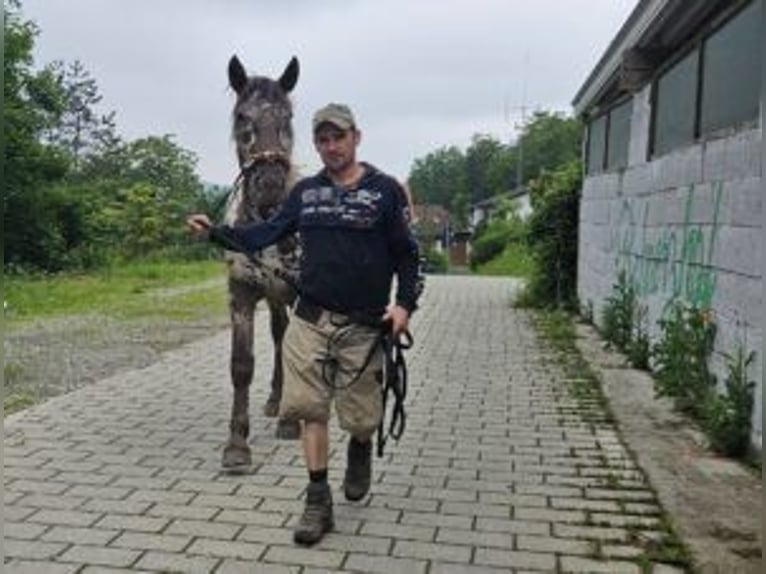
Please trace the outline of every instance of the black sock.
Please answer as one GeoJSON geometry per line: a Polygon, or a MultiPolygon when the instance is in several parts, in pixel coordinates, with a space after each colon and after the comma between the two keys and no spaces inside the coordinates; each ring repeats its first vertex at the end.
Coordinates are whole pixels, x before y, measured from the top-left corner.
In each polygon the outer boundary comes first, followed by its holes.
{"type": "Polygon", "coordinates": [[[352,436],[350,440],[351,445],[355,448],[361,450],[365,450],[369,448],[371,444],[371,440],[369,438],[367,441],[363,442],[352,436]]]}
{"type": "Polygon", "coordinates": [[[311,483],[327,483],[328,474],[328,470],[326,468],[324,469],[312,471],[309,471],[309,477],[311,483]]]}

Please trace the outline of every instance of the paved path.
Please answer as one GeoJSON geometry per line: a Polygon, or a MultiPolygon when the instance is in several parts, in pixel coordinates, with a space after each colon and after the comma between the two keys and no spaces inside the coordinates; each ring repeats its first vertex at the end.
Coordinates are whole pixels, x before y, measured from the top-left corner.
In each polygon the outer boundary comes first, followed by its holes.
{"type": "MultiPolygon", "coordinates": [[[[336,530],[311,550],[292,546],[290,529],[302,509],[302,493],[307,480],[298,444],[273,439],[274,422],[253,413],[255,472],[244,477],[219,473],[220,449],[226,433],[230,393],[227,371],[229,336],[225,331],[170,353],[149,368],[120,374],[6,419],[4,459],[6,572],[60,573],[147,572],[316,572],[339,571],[408,573],[577,572],[640,573],[641,545],[657,537],[659,507],[643,476],[609,424],[595,423],[565,391],[564,375],[536,339],[525,314],[509,307],[515,283],[503,279],[429,276],[423,307],[413,323],[416,346],[409,354],[411,386],[408,401],[408,426],[402,442],[390,445],[383,460],[375,460],[373,492],[360,504],[345,503],[340,488],[345,460],[341,433],[333,427],[330,479],[336,498],[336,530]]],[[[270,350],[266,342],[267,322],[261,314],[254,406],[264,402],[270,350]]],[[[663,565],[653,571],[666,574],[680,571],[663,565]]]]}

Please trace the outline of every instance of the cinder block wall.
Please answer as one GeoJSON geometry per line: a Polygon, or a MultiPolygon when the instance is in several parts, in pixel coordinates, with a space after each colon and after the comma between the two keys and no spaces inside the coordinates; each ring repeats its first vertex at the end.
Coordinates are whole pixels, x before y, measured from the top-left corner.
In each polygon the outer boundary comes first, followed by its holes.
{"type": "Polygon", "coordinates": [[[650,90],[648,86],[634,97],[628,167],[624,171],[587,176],[583,185],[580,219],[578,294],[583,305],[592,304],[598,323],[606,299],[611,293],[620,270],[626,271],[636,287],[642,304],[647,306],[649,331],[655,341],[659,333],[657,322],[673,300],[681,299],[712,310],[718,328],[713,366],[721,382],[725,373],[722,352],[731,353],[740,342],[758,354],[751,376],[757,385],[753,418],[753,444],[762,449],[762,328],[761,246],[762,242],[761,129],[747,129],[726,138],[713,140],[677,150],[650,161],[646,157],[650,118],[650,90]]]}

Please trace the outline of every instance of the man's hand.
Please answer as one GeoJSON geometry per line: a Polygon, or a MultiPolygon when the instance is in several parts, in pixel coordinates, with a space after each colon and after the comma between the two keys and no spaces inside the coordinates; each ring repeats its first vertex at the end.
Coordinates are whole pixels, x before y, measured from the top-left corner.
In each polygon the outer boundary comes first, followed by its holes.
{"type": "Polygon", "coordinates": [[[408,310],[399,305],[393,304],[388,306],[383,318],[384,321],[390,321],[392,333],[397,336],[408,330],[409,314],[408,310]]]}
{"type": "Polygon", "coordinates": [[[187,225],[192,234],[203,239],[207,239],[209,236],[210,229],[213,225],[207,214],[192,214],[187,219],[187,225]]]}

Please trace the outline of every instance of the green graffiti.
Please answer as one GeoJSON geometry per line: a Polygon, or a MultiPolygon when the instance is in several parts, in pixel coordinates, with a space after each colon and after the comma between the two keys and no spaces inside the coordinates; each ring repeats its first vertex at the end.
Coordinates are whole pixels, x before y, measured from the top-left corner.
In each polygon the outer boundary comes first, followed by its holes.
{"type": "Polygon", "coordinates": [[[713,222],[692,224],[692,213],[695,196],[695,186],[690,186],[685,199],[683,223],[679,225],[667,225],[652,239],[647,236],[651,229],[649,203],[645,198],[624,199],[609,242],[609,250],[615,254],[614,262],[616,269],[625,271],[639,296],[666,294],[669,302],[680,299],[702,308],[710,307],[716,289],[717,273],[712,263],[719,227],[720,204],[723,190],[722,184],[718,181],[713,190],[713,222]],[[638,213],[642,214],[639,223],[638,213]]]}

